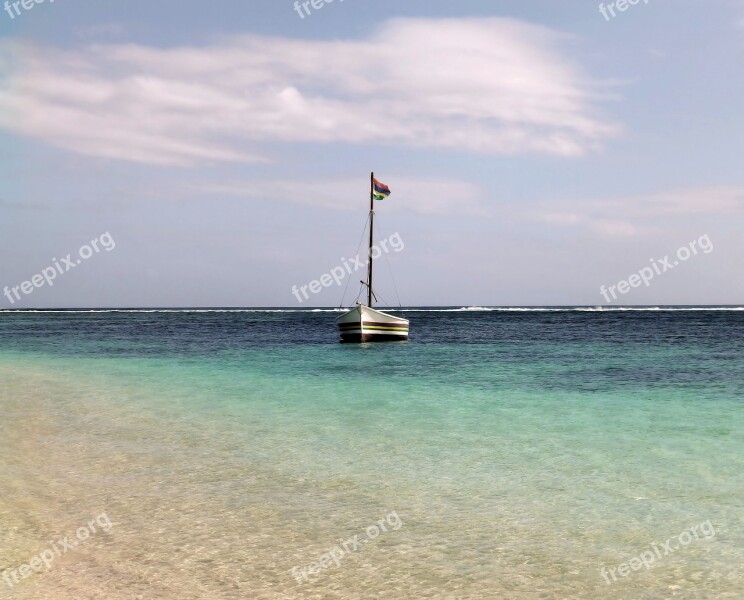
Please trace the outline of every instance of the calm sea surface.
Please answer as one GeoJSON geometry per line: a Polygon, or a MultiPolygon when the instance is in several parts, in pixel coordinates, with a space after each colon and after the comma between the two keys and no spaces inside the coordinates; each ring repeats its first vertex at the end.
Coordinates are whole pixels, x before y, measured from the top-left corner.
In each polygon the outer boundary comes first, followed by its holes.
{"type": "Polygon", "coordinates": [[[21,567],[67,536],[77,543],[36,574],[0,582],[0,598],[74,599],[368,599],[744,598],[744,309],[659,309],[633,310],[547,309],[410,309],[403,314],[412,321],[411,341],[392,344],[344,345],[336,343],[335,312],[278,310],[1,312],[0,323],[0,575],[21,567]],[[79,541],[76,531],[104,512],[114,526],[79,541]],[[645,553],[649,568],[632,559],[645,553]],[[324,556],[336,548],[335,562],[324,556]]]}

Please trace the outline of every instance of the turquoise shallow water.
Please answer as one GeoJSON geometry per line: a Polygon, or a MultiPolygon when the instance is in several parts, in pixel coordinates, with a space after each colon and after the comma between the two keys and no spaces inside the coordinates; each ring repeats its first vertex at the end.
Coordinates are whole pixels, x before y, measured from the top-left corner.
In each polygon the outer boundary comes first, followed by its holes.
{"type": "Polygon", "coordinates": [[[743,469],[744,312],[735,310],[553,311],[413,311],[405,313],[413,322],[409,343],[354,346],[336,344],[332,312],[171,312],[7,313],[0,315],[0,367],[4,474],[12,493],[4,495],[0,519],[6,522],[1,571],[28,560],[57,533],[71,530],[104,509],[116,524],[109,534],[92,540],[76,555],[4,592],[19,597],[198,598],[735,598],[743,597],[744,519],[743,469]],[[325,552],[394,511],[402,524],[298,584],[290,570],[316,562],[325,552]],[[605,580],[599,569],[614,567],[706,521],[714,532],[655,560],[653,565],[605,580]]]}

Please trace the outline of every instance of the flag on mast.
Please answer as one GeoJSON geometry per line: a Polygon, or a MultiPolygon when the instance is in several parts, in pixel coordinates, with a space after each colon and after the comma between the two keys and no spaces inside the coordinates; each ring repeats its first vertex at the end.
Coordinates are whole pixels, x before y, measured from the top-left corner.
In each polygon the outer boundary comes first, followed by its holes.
{"type": "Polygon", "coordinates": [[[376,179],[373,179],[373,196],[374,200],[382,201],[390,196],[391,192],[390,188],[385,184],[381,182],[376,179]]]}

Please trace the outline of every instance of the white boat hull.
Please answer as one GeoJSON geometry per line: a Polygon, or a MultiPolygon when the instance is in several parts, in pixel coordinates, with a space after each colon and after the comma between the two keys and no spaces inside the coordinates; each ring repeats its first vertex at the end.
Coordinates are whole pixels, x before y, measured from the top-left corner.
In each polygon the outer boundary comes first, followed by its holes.
{"type": "Polygon", "coordinates": [[[386,341],[404,341],[408,339],[409,331],[409,321],[374,309],[361,304],[352,310],[339,317],[336,321],[342,341],[352,343],[386,341]]]}

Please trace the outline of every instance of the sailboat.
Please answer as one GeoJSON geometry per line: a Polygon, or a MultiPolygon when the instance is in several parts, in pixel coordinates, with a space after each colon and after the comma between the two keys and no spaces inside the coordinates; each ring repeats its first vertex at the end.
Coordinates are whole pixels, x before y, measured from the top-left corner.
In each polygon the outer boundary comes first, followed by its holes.
{"type": "Polygon", "coordinates": [[[375,214],[374,205],[376,196],[381,199],[391,195],[388,187],[375,179],[373,171],[370,180],[370,214],[369,218],[370,226],[367,281],[362,283],[367,288],[367,304],[357,301],[356,307],[340,316],[336,321],[342,342],[352,343],[392,341],[404,341],[408,339],[409,331],[409,321],[405,319],[372,308],[375,297],[373,290],[373,270],[374,218],[375,214]]]}

